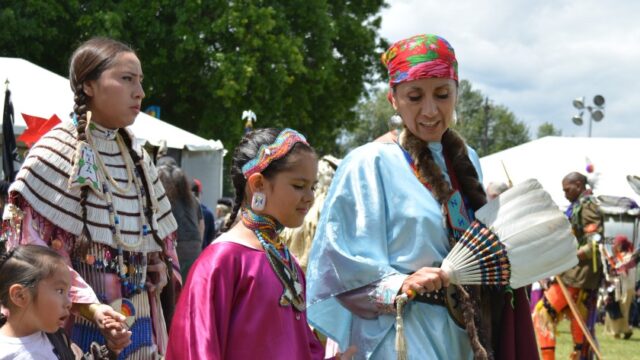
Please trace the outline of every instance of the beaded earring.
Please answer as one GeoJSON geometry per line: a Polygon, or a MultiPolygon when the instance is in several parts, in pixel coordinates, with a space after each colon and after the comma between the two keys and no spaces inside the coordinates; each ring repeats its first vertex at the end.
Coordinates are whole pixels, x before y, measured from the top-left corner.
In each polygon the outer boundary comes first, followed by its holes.
{"type": "Polygon", "coordinates": [[[266,201],[266,195],[262,192],[257,191],[253,193],[251,204],[251,209],[255,211],[261,211],[265,209],[266,201]]]}

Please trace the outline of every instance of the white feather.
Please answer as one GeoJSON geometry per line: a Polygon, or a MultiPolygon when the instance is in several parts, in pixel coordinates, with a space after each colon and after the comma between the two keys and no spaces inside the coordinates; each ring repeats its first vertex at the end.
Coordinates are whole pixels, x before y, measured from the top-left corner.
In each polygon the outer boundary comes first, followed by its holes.
{"type": "MultiPolygon", "coordinates": [[[[557,274],[577,265],[577,243],[568,220],[553,201],[550,196],[535,179],[530,179],[510,189],[484,206],[476,212],[476,219],[484,224],[496,234],[506,249],[511,268],[510,284],[514,289],[549,276],[557,274]]],[[[483,280],[481,266],[488,266],[481,263],[473,252],[459,242],[445,259],[442,267],[450,276],[453,284],[478,284],[483,280]]]]}

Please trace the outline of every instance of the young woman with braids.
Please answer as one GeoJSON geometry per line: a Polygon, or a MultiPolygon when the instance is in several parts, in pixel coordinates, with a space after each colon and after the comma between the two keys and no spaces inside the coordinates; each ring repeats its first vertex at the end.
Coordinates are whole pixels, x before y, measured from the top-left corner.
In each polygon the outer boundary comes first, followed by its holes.
{"type": "MultiPolygon", "coordinates": [[[[302,134],[290,129],[259,129],[246,134],[234,151],[231,174],[236,196],[234,209],[222,235],[204,250],[192,267],[179,300],[172,328],[167,359],[193,360],[200,359],[219,360],[230,359],[292,359],[301,360],[324,359],[324,349],[307,324],[305,309],[304,276],[298,263],[277,236],[284,227],[299,227],[314,201],[314,189],[317,175],[317,156],[302,134]]],[[[354,348],[343,354],[349,359],[354,348]]]]}
{"type": "Polygon", "coordinates": [[[10,202],[14,232],[10,242],[13,247],[19,244],[37,244],[50,247],[62,255],[72,271],[71,299],[73,304],[72,315],[65,324],[72,340],[86,351],[92,341],[116,343],[121,348],[120,359],[152,359],[165,353],[167,334],[160,294],[172,272],[175,279],[180,279],[176,261],[167,261],[176,258],[173,243],[176,227],[169,204],[150,157],[144,150],[133,146],[133,134],[127,130],[139,112],[143,97],[141,64],[133,50],[120,42],[105,38],[94,38],[82,44],[73,54],[70,61],[70,82],[75,95],[74,122],[65,122],[54,128],[32,148],[10,190],[10,202]],[[131,331],[128,336],[115,337],[105,330],[102,320],[107,315],[117,315],[114,309],[124,314],[131,331]]]}
{"type": "Polygon", "coordinates": [[[477,210],[486,202],[478,156],[450,126],[453,122],[457,93],[457,61],[452,48],[446,40],[436,35],[419,35],[394,43],[382,57],[390,77],[389,100],[404,124],[398,139],[383,138],[355,149],[340,164],[324,204],[307,266],[308,288],[308,313],[310,324],[338,343],[341,349],[351,343],[361,349],[356,359],[393,359],[399,356],[395,348],[396,296],[406,293],[412,300],[404,308],[403,323],[408,359],[525,359],[538,358],[526,296],[520,289],[508,294],[504,288],[449,286],[449,278],[440,268],[440,264],[477,210]]]}

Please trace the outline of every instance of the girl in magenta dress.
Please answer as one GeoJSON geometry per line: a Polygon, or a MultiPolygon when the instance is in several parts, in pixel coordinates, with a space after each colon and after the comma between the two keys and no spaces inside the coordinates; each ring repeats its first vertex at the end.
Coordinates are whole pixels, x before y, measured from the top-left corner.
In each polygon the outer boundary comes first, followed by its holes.
{"type": "Polygon", "coordinates": [[[302,135],[293,130],[260,129],[246,134],[234,152],[231,174],[236,194],[235,205],[225,233],[203,251],[192,267],[178,302],[171,329],[167,359],[324,359],[323,347],[308,325],[305,309],[305,282],[303,273],[297,262],[277,236],[284,227],[299,227],[313,203],[317,169],[317,156],[302,135]]]}

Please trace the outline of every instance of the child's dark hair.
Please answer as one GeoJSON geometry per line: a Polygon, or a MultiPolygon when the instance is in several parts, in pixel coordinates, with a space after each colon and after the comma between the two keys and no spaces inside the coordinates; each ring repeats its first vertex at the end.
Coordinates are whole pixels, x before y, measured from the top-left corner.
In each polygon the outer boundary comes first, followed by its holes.
{"type": "MultiPolygon", "coordinates": [[[[118,41],[112,39],[101,37],[94,37],[80,45],[74,52],[70,60],[69,76],[71,88],[74,93],[74,112],[77,118],[77,138],[81,141],[86,141],[86,137],[87,115],[89,98],[85,92],[83,86],[88,81],[97,80],[103,72],[110,68],[113,64],[117,55],[130,52],[135,53],[130,47],[118,41]]],[[[87,202],[89,187],[85,186],[81,190],[80,202],[81,208],[81,214],[83,223],[82,236],[78,237],[79,242],[77,245],[82,253],[87,249],[92,240],[87,223],[87,202]]]]}
{"type": "MultiPolygon", "coordinates": [[[[56,252],[48,247],[36,245],[23,245],[15,248],[1,255],[0,256],[0,305],[10,308],[9,288],[15,284],[19,284],[29,288],[35,299],[37,297],[36,290],[37,285],[41,280],[46,279],[52,275],[61,264],[64,265],[64,258],[56,252]]],[[[4,315],[0,314],[0,327],[7,321],[4,315]]]]}
{"type": "MultiPolygon", "coordinates": [[[[235,192],[235,196],[234,205],[229,218],[222,231],[227,231],[234,223],[244,200],[246,180],[241,167],[258,155],[259,150],[262,145],[268,145],[274,143],[282,129],[272,128],[266,128],[264,129],[258,129],[248,133],[243,137],[234,151],[231,168],[231,178],[235,192]]],[[[290,155],[300,152],[310,152],[315,154],[315,150],[310,146],[301,142],[297,142],[285,156],[270,163],[261,173],[267,179],[274,177],[277,173],[288,170],[291,166],[290,160],[290,155]]]]}

